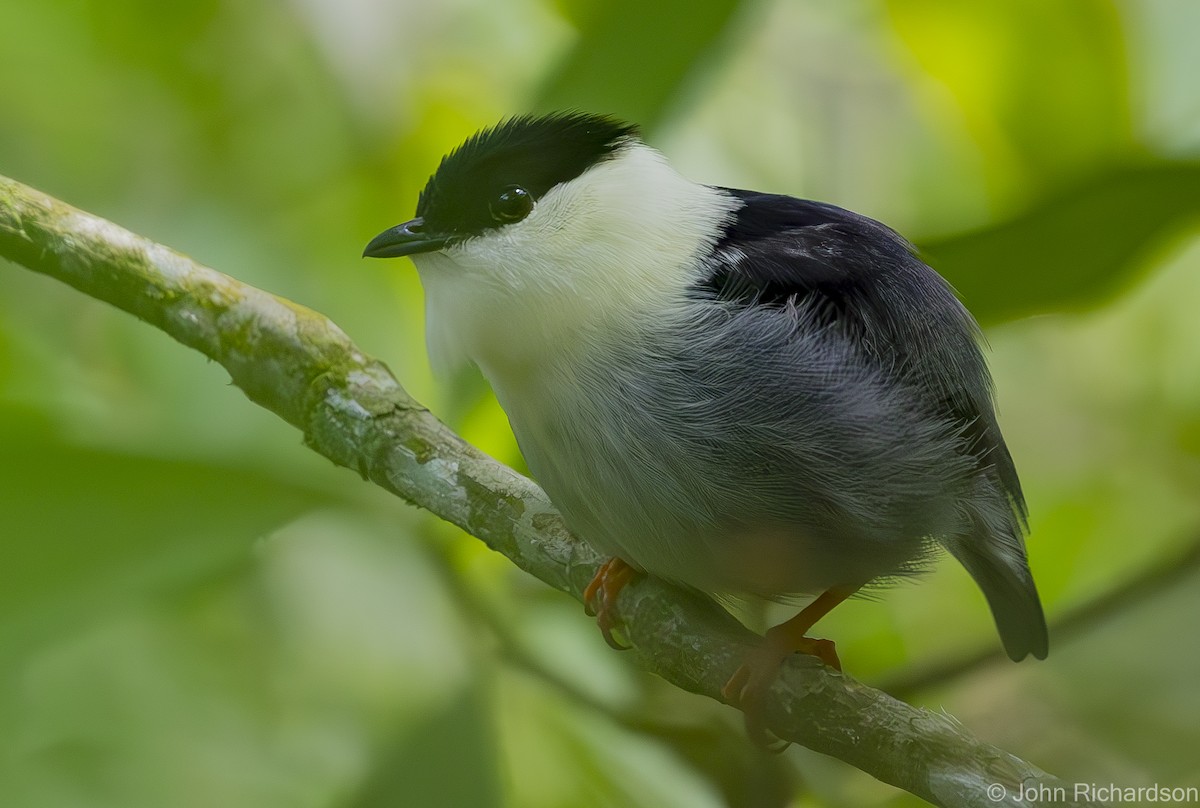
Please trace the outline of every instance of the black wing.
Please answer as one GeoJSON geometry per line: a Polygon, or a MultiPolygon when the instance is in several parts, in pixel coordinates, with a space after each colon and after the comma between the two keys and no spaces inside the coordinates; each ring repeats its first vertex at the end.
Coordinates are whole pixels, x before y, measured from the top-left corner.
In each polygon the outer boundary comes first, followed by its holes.
{"type": "Polygon", "coordinates": [[[792,302],[813,306],[829,324],[847,334],[877,367],[922,390],[934,411],[962,425],[964,451],[975,457],[980,467],[993,469],[1022,525],[1026,518],[1026,507],[1014,464],[995,420],[991,381],[979,344],[979,328],[946,282],[914,255],[912,246],[888,227],[872,219],[832,205],[784,196],[723,188],[744,203],[713,250],[710,276],[701,284],[700,293],[746,305],[782,306],[792,302]]]}

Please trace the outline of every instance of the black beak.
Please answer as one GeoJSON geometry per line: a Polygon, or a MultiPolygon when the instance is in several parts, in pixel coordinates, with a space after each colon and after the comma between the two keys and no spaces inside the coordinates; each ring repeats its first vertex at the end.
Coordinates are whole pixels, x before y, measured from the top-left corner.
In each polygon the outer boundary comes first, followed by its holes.
{"type": "Polygon", "coordinates": [[[370,241],[364,250],[363,257],[383,258],[404,256],[439,250],[448,243],[449,237],[432,234],[426,231],[424,220],[419,217],[384,231],[370,241]]]}

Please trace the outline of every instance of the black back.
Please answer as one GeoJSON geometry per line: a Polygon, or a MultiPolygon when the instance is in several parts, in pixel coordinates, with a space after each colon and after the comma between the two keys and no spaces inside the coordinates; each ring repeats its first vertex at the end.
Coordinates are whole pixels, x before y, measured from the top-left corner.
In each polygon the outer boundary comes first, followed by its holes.
{"type": "Polygon", "coordinates": [[[832,205],[785,196],[723,188],[744,203],[713,250],[710,275],[697,292],[740,305],[779,307],[803,303],[820,312],[822,324],[840,331],[857,346],[866,360],[903,383],[914,385],[936,413],[955,422],[962,429],[964,450],[976,458],[980,468],[993,468],[1022,524],[1027,513],[1015,467],[995,419],[991,382],[978,342],[979,328],[946,282],[913,254],[913,247],[891,229],[872,219],[832,205]]]}

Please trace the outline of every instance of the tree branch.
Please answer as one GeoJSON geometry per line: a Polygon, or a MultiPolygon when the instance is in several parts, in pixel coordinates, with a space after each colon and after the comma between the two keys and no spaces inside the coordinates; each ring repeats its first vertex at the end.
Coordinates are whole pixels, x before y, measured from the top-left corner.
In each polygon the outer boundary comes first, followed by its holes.
{"type": "MultiPolygon", "coordinates": [[[[337,326],[320,314],[237,281],[166,248],[9,179],[0,176],[0,255],[131,313],[223,365],[248,397],[303,431],[307,446],[389,491],[461,527],[545,583],[578,598],[603,558],[570,534],[544,493],[531,481],[471,447],[406,394],[383,364],[361,352],[337,326]]],[[[1020,788],[1067,795],[1045,804],[1074,805],[1071,787],[1019,758],[975,738],[949,716],[914,707],[821,666],[815,659],[797,655],[785,667],[768,700],[769,726],[778,736],[845,761],[880,779],[942,806],[1038,805],[1039,801],[1016,799],[1020,788]],[[1005,787],[1008,797],[996,801],[986,790],[991,783],[1005,787]]],[[[757,637],[711,601],[644,577],[622,591],[618,605],[639,665],[684,689],[714,699],[757,637]]]]}

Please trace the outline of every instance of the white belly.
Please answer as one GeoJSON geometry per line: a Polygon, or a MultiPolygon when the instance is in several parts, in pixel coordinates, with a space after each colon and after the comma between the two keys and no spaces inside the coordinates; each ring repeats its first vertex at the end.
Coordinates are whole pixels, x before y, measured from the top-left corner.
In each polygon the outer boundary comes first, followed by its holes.
{"type": "Polygon", "coordinates": [[[766,597],[820,592],[838,584],[870,578],[900,564],[913,553],[913,547],[895,547],[896,555],[862,554],[858,561],[830,544],[827,536],[807,535],[788,514],[772,512],[771,502],[756,501],[752,492],[729,483],[730,475],[751,474],[749,469],[718,468],[679,439],[661,415],[638,405],[618,383],[605,390],[593,374],[587,374],[586,393],[580,383],[505,385],[493,383],[533,475],[561,511],[574,532],[602,553],[618,556],[640,570],[705,592],[766,597]]]}

